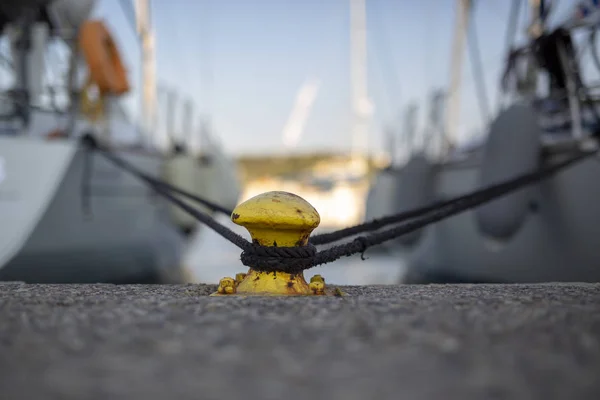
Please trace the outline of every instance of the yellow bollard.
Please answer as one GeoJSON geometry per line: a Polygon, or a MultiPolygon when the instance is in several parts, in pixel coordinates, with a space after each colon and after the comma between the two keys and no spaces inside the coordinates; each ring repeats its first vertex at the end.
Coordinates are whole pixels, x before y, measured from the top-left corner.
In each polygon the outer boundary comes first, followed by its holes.
{"type": "MultiPolygon", "coordinates": [[[[300,197],[291,193],[280,191],[274,191],[261,194],[252,198],[237,206],[233,212],[231,218],[233,222],[246,228],[250,233],[253,243],[268,247],[275,246],[283,247],[304,246],[308,244],[308,239],[311,233],[320,223],[320,217],[316,209],[306,201],[300,197]]],[[[325,281],[320,275],[316,275],[307,283],[302,273],[291,274],[281,271],[266,272],[254,270],[250,268],[247,274],[238,273],[235,279],[227,277],[220,280],[218,292],[212,295],[272,295],[287,296],[310,295],[326,295],[325,281]]],[[[330,294],[339,295],[339,290],[330,294]]]]}

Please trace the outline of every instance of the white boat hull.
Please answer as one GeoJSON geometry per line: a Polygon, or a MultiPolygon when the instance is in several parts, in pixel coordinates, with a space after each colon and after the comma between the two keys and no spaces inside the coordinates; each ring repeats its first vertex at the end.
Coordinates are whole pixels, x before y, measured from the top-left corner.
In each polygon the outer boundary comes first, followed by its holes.
{"type": "MultiPolygon", "coordinates": [[[[389,169],[380,172],[375,179],[368,193],[365,208],[365,220],[368,221],[387,216],[398,212],[398,206],[397,202],[401,176],[400,171],[393,169],[389,169]]],[[[383,243],[379,246],[373,248],[372,251],[389,251],[398,246],[398,241],[394,240],[383,243]]]]}
{"type": "MultiPolygon", "coordinates": [[[[89,154],[78,146],[76,141],[47,141],[22,137],[0,139],[0,157],[3,161],[4,178],[0,184],[0,280],[15,280],[31,282],[141,282],[178,281],[182,279],[180,261],[185,241],[168,219],[167,204],[136,178],[111,164],[98,154],[89,154]],[[87,157],[91,157],[90,179],[83,179],[87,157]],[[89,202],[89,213],[85,206],[86,196],[89,202]],[[84,194],[86,185],[89,189],[89,197],[84,194]]],[[[155,176],[159,174],[163,160],[154,156],[118,153],[147,173],[155,176]]]]}
{"type": "MultiPolygon", "coordinates": [[[[516,235],[502,243],[493,241],[480,234],[474,211],[467,211],[427,227],[419,243],[412,248],[404,248],[408,272],[406,282],[522,282],[575,281],[595,282],[600,281],[600,210],[597,205],[600,199],[600,163],[595,160],[586,160],[559,173],[555,176],[539,183],[533,187],[534,194],[530,212],[521,228],[516,235]]],[[[447,199],[478,189],[478,163],[469,165],[457,166],[448,165],[441,168],[437,176],[438,197],[447,199]]]]}
{"type": "MultiPolygon", "coordinates": [[[[186,155],[175,155],[166,160],[162,170],[162,176],[165,181],[175,186],[209,201],[231,210],[236,206],[241,193],[234,163],[225,155],[217,149],[205,158],[186,155]]],[[[194,217],[176,205],[172,204],[168,206],[171,219],[184,233],[189,234],[197,230],[200,226],[194,217]]],[[[202,211],[213,214],[211,210],[180,195],[181,200],[202,211]]]]}

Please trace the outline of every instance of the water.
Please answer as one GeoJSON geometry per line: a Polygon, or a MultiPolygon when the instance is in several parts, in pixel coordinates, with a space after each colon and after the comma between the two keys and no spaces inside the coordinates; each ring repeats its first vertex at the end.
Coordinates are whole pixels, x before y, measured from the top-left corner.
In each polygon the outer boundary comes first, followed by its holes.
{"type": "MultiPolygon", "coordinates": [[[[321,274],[329,283],[341,285],[358,285],[391,284],[398,283],[404,270],[400,256],[393,254],[384,254],[374,249],[366,252],[364,261],[357,255],[343,258],[332,263],[312,268],[304,273],[307,279],[314,274],[321,274]]],[[[185,258],[185,265],[192,274],[195,281],[202,283],[216,283],[225,276],[234,277],[237,272],[246,272],[247,268],[241,264],[240,259],[241,250],[211,230],[204,228],[193,238],[185,258]]],[[[245,229],[230,222],[226,216],[221,216],[216,219],[249,240],[249,234],[245,229]]]]}

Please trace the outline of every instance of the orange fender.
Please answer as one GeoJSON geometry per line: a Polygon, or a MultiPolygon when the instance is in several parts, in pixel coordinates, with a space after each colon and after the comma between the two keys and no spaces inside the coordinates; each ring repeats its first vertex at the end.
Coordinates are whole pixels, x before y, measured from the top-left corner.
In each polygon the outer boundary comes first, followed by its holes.
{"type": "Polygon", "coordinates": [[[90,80],[97,86],[101,95],[121,95],[129,91],[130,87],[126,71],[115,42],[104,23],[100,21],[86,21],[81,27],[79,34],[79,45],[89,69],[90,80]]]}

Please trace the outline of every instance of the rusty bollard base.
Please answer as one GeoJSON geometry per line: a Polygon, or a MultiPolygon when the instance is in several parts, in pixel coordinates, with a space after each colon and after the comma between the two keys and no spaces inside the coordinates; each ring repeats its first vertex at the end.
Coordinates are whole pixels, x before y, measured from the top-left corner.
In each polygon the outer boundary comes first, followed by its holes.
{"type": "MultiPolygon", "coordinates": [[[[250,199],[237,206],[233,212],[231,218],[233,222],[246,228],[249,232],[254,243],[264,246],[274,246],[287,247],[307,245],[310,234],[320,224],[320,217],[317,211],[310,203],[298,196],[287,192],[275,191],[261,194],[250,199]]],[[[263,272],[250,268],[247,273],[237,274],[235,279],[228,277],[221,279],[217,292],[213,296],[233,295],[252,296],[323,296],[327,295],[342,296],[340,289],[326,287],[324,278],[320,275],[314,275],[307,284],[303,273],[291,274],[283,271],[263,272]]]]}
{"type": "Polygon", "coordinates": [[[326,286],[324,280],[319,274],[312,277],[309,283],[306,282],[302,274],[291,274],[283,272],[263,272],[250,269],[247,274],[237,274],[245,277],[240,280],[227,277],[221,279],[216,293],[211,294],[211,296],[322,296],[333,296],[340,297],[344,295],[340,288],[326,286]]]}

